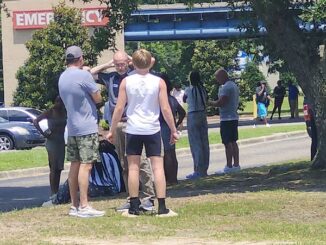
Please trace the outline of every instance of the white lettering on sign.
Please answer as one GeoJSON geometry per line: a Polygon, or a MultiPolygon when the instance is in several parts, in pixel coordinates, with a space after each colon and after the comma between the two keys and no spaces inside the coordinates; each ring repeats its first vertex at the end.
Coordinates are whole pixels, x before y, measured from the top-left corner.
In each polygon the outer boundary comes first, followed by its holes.
{"type": "MultiPolygon", "coordinates": [[[[40,10],[38,11],[13,11],[13,25],[14,29],[38,29],[46,27],[54,18],[54,13],[50,10],[40,10]]],[[[82,10],[82,22],[84,26],[103,26],[107,24],[109,18],[102,18],[101,10],[105,8],[89,8],[82,10]]]]}

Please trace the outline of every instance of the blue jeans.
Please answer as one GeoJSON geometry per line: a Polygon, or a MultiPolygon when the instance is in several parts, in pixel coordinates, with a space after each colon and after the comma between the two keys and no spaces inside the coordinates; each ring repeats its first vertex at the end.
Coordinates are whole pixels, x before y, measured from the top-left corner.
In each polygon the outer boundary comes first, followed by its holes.
{"type": "Polygon", "coordinates": [[[188,137],[194,164],[194,172],[197,172],[206,176],[209,165],[209,161],[210,153],[208,137],[208,127],[206,113],[205,111],[196,111],[194,112],[189,112],[187,118],[187,123],[188,137]]]}

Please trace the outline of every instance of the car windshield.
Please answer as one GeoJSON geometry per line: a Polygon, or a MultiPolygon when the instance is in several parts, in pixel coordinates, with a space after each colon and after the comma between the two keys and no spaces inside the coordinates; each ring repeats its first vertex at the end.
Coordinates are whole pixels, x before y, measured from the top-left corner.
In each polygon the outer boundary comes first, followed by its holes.
{"type": "Polygon", "coordinates": [[[26,109],[26,111],[36,116],[36,117],[42,114],[42,111],[41,111],[37,109],[26,109]]]}

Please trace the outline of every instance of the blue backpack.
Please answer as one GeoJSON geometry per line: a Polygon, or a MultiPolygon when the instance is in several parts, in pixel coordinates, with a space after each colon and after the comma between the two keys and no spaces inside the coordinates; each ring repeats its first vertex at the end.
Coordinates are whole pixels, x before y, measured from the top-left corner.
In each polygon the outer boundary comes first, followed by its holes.
{"type": "MultiPolygon", "coordinates": [[[[125,191],[125,187],[122,175],[122,168],[118,157],[115,151],[115,146],[105,140],[101,140],[99,144],[99,150],[101,161],[94,164],[90,174],[89,183],[88,195],[91,197],[112,196],[125,191]]],[[[68,179],[59,189],[56,199],[54,202],[56,204],[61,204],[70,202],[70,197],[68,179]]]]}

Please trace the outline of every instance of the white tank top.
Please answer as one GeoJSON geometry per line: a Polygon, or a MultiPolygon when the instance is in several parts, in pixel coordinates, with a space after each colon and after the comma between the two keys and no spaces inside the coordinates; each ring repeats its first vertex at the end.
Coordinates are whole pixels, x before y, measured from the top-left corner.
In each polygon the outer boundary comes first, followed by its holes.
{"type": "Polygon", "coordinates": [[[149,73],[145,75],[136,74],[126,77],[127,110],[126,114],[127,116],[127,120],[126,133],[137,135],[151,135],[156,133],[160,131],[159,114],[160,116],[159,93],[159,86],[160,78],[149,73]]]}

